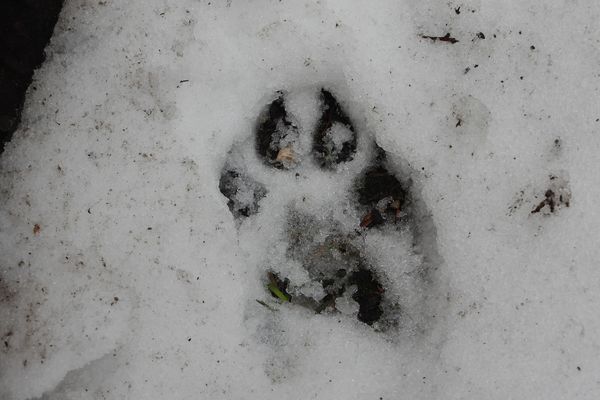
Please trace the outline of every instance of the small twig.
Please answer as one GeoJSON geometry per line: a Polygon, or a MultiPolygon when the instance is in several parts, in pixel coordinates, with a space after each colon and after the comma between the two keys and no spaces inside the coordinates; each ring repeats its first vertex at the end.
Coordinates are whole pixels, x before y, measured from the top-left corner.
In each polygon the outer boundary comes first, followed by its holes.
{"type": "Polygon", "coordinates": [[[265,302],[261,300],[257,299],[255,299],[257,303],[258,303],[271,311],[275,312],[279,310],[271,306],[265,302]]]}
{"type": "Polygon", "coordinates": [[[552,190],[548,189],[545,193],[545,199],[540,202],[535,208],[535,209],[531,211],[531,215],[539,212],[547,205],[549,206],[550,212],[554,213],[556,204],[555,201],[555,194],[552,190]]]}
{"type": "Polygon", "coordinates": [[[429,39],[433,41],[437,41],[438,40],[443,42],[447,42],[453,44],[460,42],[457,39],[450,36],[450,33],[445,34],[447,35],[441,36],[435,36],[421,35],[422,38],[429,39]]]}

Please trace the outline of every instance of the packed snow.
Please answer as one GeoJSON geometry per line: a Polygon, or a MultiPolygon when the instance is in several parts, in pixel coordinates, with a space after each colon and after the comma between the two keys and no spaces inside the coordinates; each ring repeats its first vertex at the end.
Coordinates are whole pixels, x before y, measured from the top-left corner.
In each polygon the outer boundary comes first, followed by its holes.
{"type": "MultiPolygon", "coordinates": [[[[22,125],[1,156],[0,262],[0,399],[481,399],[597,399],[600,395],[600,280],[598,234],[600,215],[594,199],[600,197],[600,4],[592,1],[347,1],[66,0],[43,66],[36,73],[28,94],[22,125]],[[388,294],[399,303],[398,324],[385,329],[359,321],[351,288],[336,300],[337,311],[318,312],[274,298],[266,287],[265,271],[274,270],[298,285],[298,293],[317,299],[324,292],[298,260],[285,256],[291,203],[302,215],[324,216],[313,225],[324,241],[333,220],[344,230],[360,225],[362,214],[345,206],[353,202],[349,185],[371,161],[374,142],[385,151],[394,174],[411,188],[415,217],[409,229],[373,228],[360,244],[388,294]],[[320,89],[331,90],[350,119],[359,143],[352,160],[323,170],[314,161],[309,133],[318,125],[320,89]],[[260,163],[255,148],[256,125],[278,93],[284,93],[295,126],[279,144],[287,172],[260,163]],[[258,204],[249,217],[232,212],[220,187],[222,173],[233,162],[244,175],[235,186],[236,205],[258,204]],[[429,273],[418,278],[412,273],[425,264],[429,273]]],[[[334,151],[353,136],[346,124],[337,124],[326,135],[334,151]]]]}

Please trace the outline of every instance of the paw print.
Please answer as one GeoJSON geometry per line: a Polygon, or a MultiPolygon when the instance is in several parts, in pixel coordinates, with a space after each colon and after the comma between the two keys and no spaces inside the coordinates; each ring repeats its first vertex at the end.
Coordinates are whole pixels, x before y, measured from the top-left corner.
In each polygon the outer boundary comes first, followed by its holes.
{"type": "Polygon", "coordinates": [[[415,237],[411,224],[414,206],[409,183],[398,178],[386,152],[368,135],[359,135],[345,108],[331,91],[324,88],[305,95],[306,101],[298,101],[293,93],[277,92],[258,118],[253,136],[245,142],[233,145],[222,171],[219,186],[239,229],[261,256],[259,266],[266,290],[275,301],[286,302],[318,313],[341,314],[352,316],[369,325],[380,328],[400,323],[405,306],[418,297],[408,294],[416,281],[423,279],[421,255],[414,251],[415,237]]]}

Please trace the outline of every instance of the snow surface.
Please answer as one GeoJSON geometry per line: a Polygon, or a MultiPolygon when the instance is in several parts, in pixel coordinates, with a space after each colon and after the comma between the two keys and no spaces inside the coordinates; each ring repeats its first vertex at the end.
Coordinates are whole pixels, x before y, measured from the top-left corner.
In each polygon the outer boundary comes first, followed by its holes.
{"type": "MultiPolygon", "coordinates": [[[[600,197],[600,24],[600,4],[592,1],[349,1],[205,1],[189,0],[103,1],[67,0],[45,61],[29,91],[23,123],[1,158],[0,263],[0,399],[283,399],[457,399],[462,398],[597,399],[600,395],[600,276],[597,228],[600,214],[594,200],[600,197]],[[258,243],[252,232],[279,231],[280,226],[261,225],[260,217],[238,228],[217,185],[231,145],[251,139],[256,120],[278,89],[296,93],[296,118],[309,131],[317,108],[306,93],[323,86],[333,89],[362,138],[372,137],[397,160],[398,172],[410,178],[434,226],[425,228],[440,259],[426,293],[428,314],[426,329],[409,329],[383,334],[357,321],[280,305],[275,313],[254,301],[268,298],[258,263],[280,238],[258,243]],[[551,212],[548,206],[533,214],[548,189],[571,197],[551,212]],[[428,39],[450,33],[457,43],[428,39]]],[[[401,249],[382,247],[381,258],[401,249]]],[[[269,223],[283,222],[284,215],[274,214],[269,223]]]]}

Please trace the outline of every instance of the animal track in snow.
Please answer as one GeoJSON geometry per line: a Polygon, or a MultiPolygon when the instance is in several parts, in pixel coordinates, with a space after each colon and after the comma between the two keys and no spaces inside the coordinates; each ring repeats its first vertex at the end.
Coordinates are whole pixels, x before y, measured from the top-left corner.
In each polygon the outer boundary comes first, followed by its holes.
{"type": "Polygon", "coordinates": [[[415,313],[422,309],[423,287],[429,279],[420,234],[415,229],[418,211],[409,178],[396,176],[393,171],[397,168],[388,155],[369,135],[359,135],[347,112],[330,89],[278,92],[260,115],[252,138],[233,147],[222,170],[219,187],[238,226],[249,239],[263,238],[263,255],[260,262],[265,287],[269,288],[272,296],[319,313],[339,313],[353,316],[379,330],[415,321],[415,313]]]}

